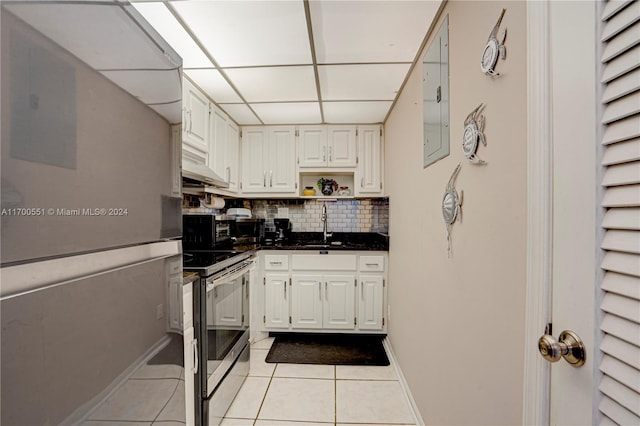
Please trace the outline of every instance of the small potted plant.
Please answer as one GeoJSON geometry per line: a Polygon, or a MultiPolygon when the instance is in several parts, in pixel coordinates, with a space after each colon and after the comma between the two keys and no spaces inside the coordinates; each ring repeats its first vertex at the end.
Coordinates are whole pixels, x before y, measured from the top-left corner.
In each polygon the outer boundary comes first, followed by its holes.
{"type": "Polygon", "coordinates": [[[319,188],[323,195],[327,196],[331,195],[334,191],[338,189],[338,184],[334,179],[330,179],[320,178],[317,182],[318,190],[319,188]]]}

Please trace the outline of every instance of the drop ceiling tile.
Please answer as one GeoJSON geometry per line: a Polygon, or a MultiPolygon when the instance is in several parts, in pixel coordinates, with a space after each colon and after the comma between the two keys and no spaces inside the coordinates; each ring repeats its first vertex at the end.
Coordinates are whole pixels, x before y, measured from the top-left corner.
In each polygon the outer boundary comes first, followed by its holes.
{"type": "Polygon", "coordinates": [[[323,65],[318,68],[322,99],[326,101],[345,100],[394,100],[411,64],[360,64],[358,65],[323,65]]]}
{"type": "Polygon", "coordinates": [[[240,125],[258,125],[262,123],[260,121],[246,104],[218,104],[234,121],[240,125]]]}
{"type": "Polygon", "coordinates": [[[159,2],[144,2],[140,3],[133,3],[134,6],[143,16],[173,48],[183,58],[183,68],[209,68],[214,67],[212,63],[163,3],[159,2]]]}
{"type": "Polygon", "coordinates": [[[392,104],[392,101],[370,101],[368,102],[323,102],[323,107],[325,122],[330,123],[382,123],[384,120],[392,104]]]}
{"type": "Polygon", "coordinates": [[[171,4],[188,24],[201,42],[206,46],[216,62],[222,67],[294,64],[311,64],[310,46],[303,1],[266,1],[172,1],[171,4]]]}
{"type": "Polygon", "coordinates": [[[412,62],[435,15],[441,2],[433,0],[431,1],[310,1],[310,8],[316,53],[317,63],[391,62],[412,62]]]}
{"type": "Polygon", "coordinates": [[[320,106],[318,102],[300,102],[298,103],[270,103],[252,104],[251,106],[265,124],[315,124],[321,122],[320,106]]]}
{"type": "Polygon", "coordinates": [[[198,86],[203,90],[217,103],[229,103],[242,102],[242,100],[235,91],[222,76],[219,71],[212,69],[190,69],[183,72],[198,86]]]}
{"type": "Polygon", "coordinates": [[[225,69],[226,74],[247,102],[275,102],[298,101],[317,101],[317,94],[313,66],[296,66],[294,67],[270,67],[225,69]]]}

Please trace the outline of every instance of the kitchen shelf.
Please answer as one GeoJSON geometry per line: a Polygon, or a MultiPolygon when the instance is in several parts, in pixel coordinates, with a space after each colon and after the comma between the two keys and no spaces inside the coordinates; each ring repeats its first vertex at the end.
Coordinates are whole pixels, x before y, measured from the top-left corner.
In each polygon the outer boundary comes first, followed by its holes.
{"type": "Polygon", "coordinates": [[[300,171],[299,175],[300,179],[299,196],[304,199],[354,199],[354,171],[317,170],[312,171],[300,171]],[[341,195],[337,195],[339,188],[331,195],[326,196],[321,194],[321,192],[317,185],[317,182],[320,178],[333,179],[337,182],[339,186],[345,186],[349,188],[352,194],[347,196],[341,195]],[[306,196],[302,194],[306,186],[313,187],[316,191],[316,195],[312,196],[306,196]]]}

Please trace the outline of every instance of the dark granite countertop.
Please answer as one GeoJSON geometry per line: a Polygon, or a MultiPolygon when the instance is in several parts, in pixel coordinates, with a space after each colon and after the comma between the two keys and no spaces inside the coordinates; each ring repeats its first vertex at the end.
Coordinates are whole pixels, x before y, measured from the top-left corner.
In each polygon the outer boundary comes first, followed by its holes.
{"type": "Polygon", "coordinates": [[[273,243],[267,243],[260,245],[259,249],[272,250],[348,250],[371,251],[388,251],[389,247],[389,236],[377,233],[359,232],[346,232],[348,233],[335,232],[324,244],[322,232],[292,232],[287,240],[273,243]]]}

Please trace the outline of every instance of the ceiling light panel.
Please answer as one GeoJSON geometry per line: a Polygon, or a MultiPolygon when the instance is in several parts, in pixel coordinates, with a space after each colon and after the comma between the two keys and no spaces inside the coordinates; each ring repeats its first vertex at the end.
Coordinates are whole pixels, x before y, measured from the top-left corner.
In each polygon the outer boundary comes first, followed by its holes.
{"type": "Polygon", "coordinates": [[[212,63],[200,48],[189,35],[184,28],[162,2],[144,2],[132,4],[154,28],[176,51],[183,59],[183,68],[209,68],[214,67],[212,63]]]}
{"type": "Polygon", "coordinates": [[[394,100],[411,64],[364,64],[362,65],[328,65],[318,66],[318,70],[322,97],[325,101],[343,100],[394,100]]]}
{"type": "Polygon", "coordinates": [[[422,42],[426,32],[440,5],[441,1],[310,1],[310,7],[317,63],[391,62],[412,62],[422,42]]]}
{"type": "Polygon", "coordinates": [[[315,124],[321,122],[320,106],[318,102],[303,102],[301,103],[272,103],[252,104],[251,106],[265,124],[315,124]]]}
{"type": "Polygon", "coordinates": [[[222,76],[219,71],[212,69],[199,69],[195,70],[192,69],[183,71],[192,81],[209,95],[213,99],[218,103],[231,103],[242,102],[241,98],[222,76]]]}
{"type": "Polygon", "coordinates": [[[172,1],[171,4],[188,24],[197,37],[207,48],[220,67],[296,64],[311,64],[310,47],[303,2],[299,1],[268,1],[172,1]]]}
{"type": "Polygon", "coordinates": [[[326,123],[382,123],[384,120],[392,104],[392,101],[378,101],[376,102],[323,102],[323,110],[326,123]]]}
{"type": "Polygon", "coordinates": [[[260,121],[246,104],[218,104],[234,121],[240,125],[258,125],[262,123],[260,121]]]}
{"type": "Polygon", "coordinates": [[[247,102],[274,102],[297,101],[317,101],[317,94],[313,66],[299,66],[291,67],[236,68],[224,70],[227,76],[247,102]]]}

